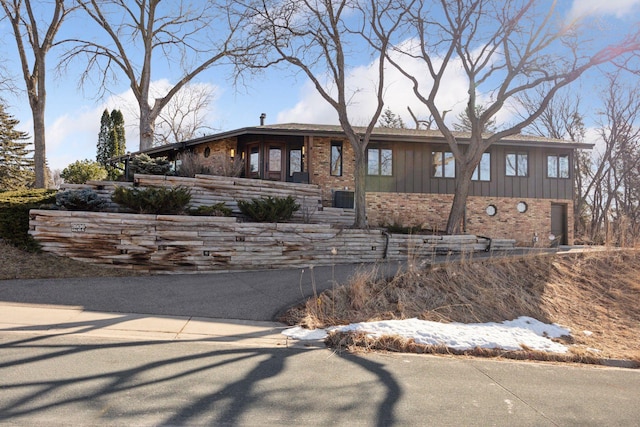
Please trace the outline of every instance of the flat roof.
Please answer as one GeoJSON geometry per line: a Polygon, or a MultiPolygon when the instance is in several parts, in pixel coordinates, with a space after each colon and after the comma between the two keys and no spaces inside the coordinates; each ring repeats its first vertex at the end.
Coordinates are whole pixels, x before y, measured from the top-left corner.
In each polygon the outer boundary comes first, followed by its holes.
{"type": "MultiPolygon", "coordinates": [[[[209,135],[177,143],[169,144],[134,153],[158,154],[164,152],[177,150],[223,139],[245,135],[320,136],[346,138],[340,125],[285,123],[240,128],[209,135]]],[[[370,142],[421,142],[446,143],[445,137],[439,130],[429,129],[412,129],[375,127],[370,138],[370,142]]],[[[518,134],[503,138],[494,144],[501,145],[588,149],[593,148],[594,144],[574,142],[558,139],[547,138],[531,135],[518,134]]],[[[462,144],[468,143],[471,136],[470,132],[451,132],[462,144]]],[[[366,132],[366,127],[354,127],[355,132],[362,135],[366,132]]]]}

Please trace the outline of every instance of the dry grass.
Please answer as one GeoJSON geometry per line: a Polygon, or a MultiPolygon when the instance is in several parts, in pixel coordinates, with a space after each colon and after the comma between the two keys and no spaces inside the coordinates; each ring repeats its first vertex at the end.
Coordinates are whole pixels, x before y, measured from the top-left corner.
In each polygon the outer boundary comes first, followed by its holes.
{"type": "MultiPolygon", "coordinates": [[[[640,251],[628,250],[612,250],[571,255],[550,255],[454,262],[421,269],[415,268],[400,272],[391,280],[374,280],[375,274],[361,272],[353,276],[349,284],[324,293],[308,301],[304,307],[297,307],[288,313],[289,320],[310,328],[367,321],[414,318],[447,322],[498,322],[528,315],[546,323],[558,323],[572,330],[571,354],[566,358],[527,351],[518,352],[480,351],[485,355],[527,359],[576,361],[589,362],[603,358],[624,359],[640,362],[640,251]]],[[[386,338],[376,344],[362,337],[337,336],[330,340],[333,345],[370,348],[402,349],[406,351],[455,353],[449,349],[429,348],[410,342],[399,342],[386,338]]]]}
{"type": "Polygon", "coordinates": [[[58,278],[87,277],[117,277],[139,275],[143,274],[131,270],[96,266],[66,258],[44,253],[34,253],[26,252],[0,241],[0,280],[15,279],[58,278]]]}

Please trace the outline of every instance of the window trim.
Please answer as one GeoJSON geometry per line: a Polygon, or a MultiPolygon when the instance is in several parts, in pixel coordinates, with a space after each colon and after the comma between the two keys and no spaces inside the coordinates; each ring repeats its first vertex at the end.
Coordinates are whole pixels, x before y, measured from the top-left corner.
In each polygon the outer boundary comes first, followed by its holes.
{"type": "Polygon", "coordinates": [[[334,176],[339,177],[343,175],[343,159],[344,149],[342,141],[331,141],[330,146],[329,167],[330,171],[330,176],[334,176]],[[338,157],[334,162],[334,147],[338,149],[338,153],[339,153],[338,157]],[[334,163],[336,163],[336,167],[338,168],[338,172],[334,174],[334,163]]]}
{"type": "Polygon", "coordinates": [[[491,182],[491,152],[484,152],[480,162],[474,169],[471,180],[479,182],[491,182]],[[484,159],[488,159],[488,177],[483,177],[482,170],[481,166],[484,159]]]}
{"type": "Polygon", "coordinates": [[[432,151],[430,160],[432,164],[431,165],[431,178],[442,179],[456,179],[457,169],[456,161],[455,157],[451,151],[432,151]],[[446,171],[447,171],[445,157],[449,153],[453,161],[453,176],[447,176],[446,171]],[[435,165],[434,161],[433,161],[436,154],[440,154],[440,164],[438,165],[435,165]],[[441,176],[436,174],[436,166],[440,169],[441,176]]]}
{"type": "Polygon", "coordinates": [[[546,177],[550,179],[571,179],[571,169],[570,154],[546,154],[546,177]],[[549,161],[552,157],[556,159],[555,170],[555,175],[550,175],[549,161]],[[560,158],[566,158],[567,165],[566,170],[566,176],[561,174],[562,170],[560,158]]]}
{"type": "Polygon", "coordinates": [[[505,155],[505,177],[514,177],[521,178],[529,176],[529,153],[524,151],[519,152],[507,152],[505,155]],[[515,155],[515,166],[514,164],[515,173],[513,174],[508,173],[509,162],[507,160],[510,155],[515,155]],[[522,157],[526,158],[526,169],[522,175],[519,166],[520,164],[519,159],[522,157]]]}
{"type": "Polygon", "coordinates": [[[367,164],[367,176],[390,177],[394,176],[393,157],[393,148],[388,146],[369,146],[367,149],[367,156],[366,160],[367,164]],[[369,161],[370,161],[370,154],[373,150],[377,152],[377,173],[371,173],[369,161]],[[390,162],[390,169],[389,173],[382,173],[386,171],[386,169],[382,169],[386,166],[383,160],[383,151],[389,152],[390,156],[389,158],[390,162]]]}
{"type": "Polygon", "coordinates": [[[304,172],[304,157],[302,153],[302,148],[291,148],[290,150],[289,148],[288,163],[289,177],[292,177],[295,172],[300,172],[300,173],[304,172]],[[292,165],[292,156],[294,152],[299,152],[300,170],[298,171],[294,171],[292,165]]]}

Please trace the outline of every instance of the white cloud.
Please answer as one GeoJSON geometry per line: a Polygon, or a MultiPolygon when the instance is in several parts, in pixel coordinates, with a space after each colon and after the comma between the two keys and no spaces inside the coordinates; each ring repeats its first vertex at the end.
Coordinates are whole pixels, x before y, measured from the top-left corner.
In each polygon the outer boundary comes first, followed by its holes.
{"type": "MultiPolygon", "coordinates": [[[[367,125],[373,114],[376,106],[377,61],[350,70],[347,79],[351,97],[348,111],[352,123],[356,125],[367,125]]],[[[414,95],[412,83],[389,63],[386,69],[385,81],[386,89],[384,93],[385,107],[401,117],[407,126],[412,128],[416,125],[406,107],[410,107],[419,120],[427,120],[430,115],[426,106],[414,95]]],[[[337,124],[338,120],[335,110],[318,93],[313,84],[309,82],[302,87],[299,101],[291,108],[280,111],[276,118],[279,123],[289,122],[322,124],[320,123],[337,124]]],[[[462,67],[455,59],[451,61],[443,78],[444,85],[436,98],[436,105],[440,111],[450,110],[445,117],[449,125],[456,121],[459,113],[465,110],[468,97],[468,80],[462,67]]],[[[395,58],[410,75],[418,76],[420,91],[426,96],[431,87],[431,79],[428,77],[425,62],[396,54],[395,58]]],[[[513,117],[509,109],[505,108],[496,116],[498,123],[508,122],[513,117]]],[[[490,98],[489,94],[479,94],[478,104],[488,103],[490,98]]],[[[404,44],[410,44],[410,39],[404,44]]],[[[436,67],[441,65],[436,61],[436,67]]]]}
{"type": "MultiPolygon", "coordinates": [[[[116,109],[121,110],[125,119],[126,143],[127,151],[137,151],[139,146],[139,139],[138,106],[132,91],[130,89],[122,93],[113,95],[98,106],[92,107],[83,106],[71,112],[56,116],[52,123],[47,123],[46,133],[47,159],[51,169],[62,169],[77,160],[90,159],[96,159],[96,148],[101,116],[105,108],[109,111],[116,109]]],[[[160,96],[165,94],[171,86],[168,80],[164,79],[152,83],[151,96],[160,96]]],[[[216,92],[215,86],[212,90],[216,92]]]]}
{"type": "Polygon", "coordinates": [[[628,17],[631,13],[640,11],[640,0],[574,0],[568,15],[570,20],[581,19],[590,16],[597,17],[601,17],[604,15],[614,16],[617,18],[623,18],[628,17]]]}

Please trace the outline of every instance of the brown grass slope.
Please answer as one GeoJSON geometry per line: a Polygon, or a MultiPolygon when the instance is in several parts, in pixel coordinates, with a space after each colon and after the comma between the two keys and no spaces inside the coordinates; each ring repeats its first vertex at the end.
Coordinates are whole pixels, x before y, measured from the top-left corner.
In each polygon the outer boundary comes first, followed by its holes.
{"type": "MultiPolygon", "coordinates": [[[[312,328],[366,321],[413,318],[449,322],[498,322],[528,315],[546,323],[557,323],[571,329],[572,337],[569,342],[573,360],[608,359],[626,359],[640,362],[640,252],[633,250],[611,250],[602,252],[587,252],[579,254],[533,256],[514,258],[495,258],[447,263],[421,269],[414,268],[400,272],[390,281],[374,280],[374,274],[360,272],[353,276],[349,284],[324,293],[308,301],[304,306],[291,309],[287,316],[292,322],[312,328]]],[[[356,336],[349,343],[381,348],[356,336]]],[[[411,343],[396,343],[389,348],[417,347],[411,343]]],[[[335,342],[344,344],[344,337],[337,337],[335,342]]],[[[446,352],[446,349],[431,349],[430,352],[446,352]]],[[[543,354],[531,358],[547,359],[543,354]]],[[[510,356],[524,358],[522,354],[510,356]]]]}
{"type": "Polygon", "coordinates": [[[97,266],[50,254],[25,252],[0,241],[0,280],[17,279],[60,278],[83,277],[117,277],[137,275],[142,274],[130,270],[97,266]]]}

